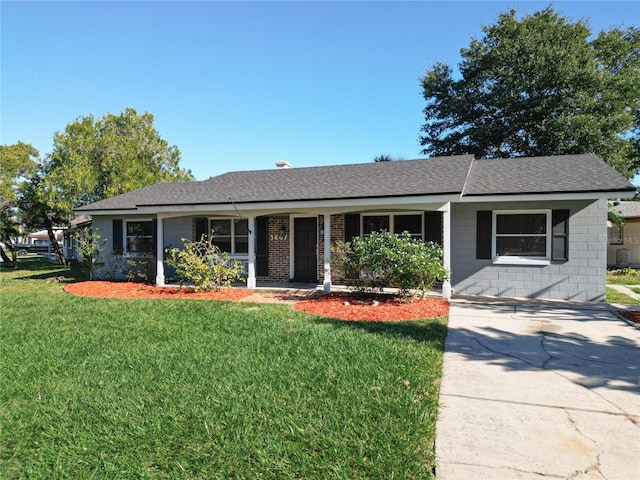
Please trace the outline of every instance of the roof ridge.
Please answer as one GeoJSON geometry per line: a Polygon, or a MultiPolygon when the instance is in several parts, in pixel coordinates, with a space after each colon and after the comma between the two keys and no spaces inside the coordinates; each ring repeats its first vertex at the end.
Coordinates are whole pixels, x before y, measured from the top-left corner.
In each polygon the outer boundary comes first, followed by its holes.
{"type": "Polygon", "coordinates": [[[461,190],[460,197],[463,197],[465,194],[465,190],[470,177],[472,168],[476,159],[474,154],[472,156],[471,161],[467,172],[463,186],[461,190]]]}

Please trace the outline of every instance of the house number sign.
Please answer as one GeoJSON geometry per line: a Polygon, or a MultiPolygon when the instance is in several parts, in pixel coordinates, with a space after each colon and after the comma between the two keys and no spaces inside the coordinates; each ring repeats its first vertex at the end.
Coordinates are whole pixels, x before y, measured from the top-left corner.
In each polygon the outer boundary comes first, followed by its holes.
{"type": "Polygon", "coordinates": [[[288,239],[288,234],[271,234],[270,236],[269,234],[269,239],[273,241],[273,240],[284,241],[288,239]]]}

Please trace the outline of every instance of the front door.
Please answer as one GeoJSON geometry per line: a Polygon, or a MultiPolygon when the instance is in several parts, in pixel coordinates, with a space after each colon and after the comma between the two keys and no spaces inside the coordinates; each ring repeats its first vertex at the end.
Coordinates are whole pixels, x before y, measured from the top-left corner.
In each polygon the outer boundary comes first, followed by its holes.
{"type": "Polygon", "coordinates": [[[303,282],[317,282],[317,219],[313,216],[308,218],[294,218],[294,281],[303,282]]]}

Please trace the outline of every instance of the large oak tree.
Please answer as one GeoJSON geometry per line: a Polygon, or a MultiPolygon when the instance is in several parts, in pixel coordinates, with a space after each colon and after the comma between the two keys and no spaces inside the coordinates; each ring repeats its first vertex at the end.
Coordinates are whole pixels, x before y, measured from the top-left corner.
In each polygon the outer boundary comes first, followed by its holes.
{"type": "Polygon", "coordinates": [[[518,19],[514,10],[500,14],[495,24],[483,27],[484,37],[471,40],[469,47],[462,49],[458,75],[447,64],[435,63],[420,80],[426,102],[425,121],[419,141],[425,155],[445,155],[471,153],[479,157],[497,158],[502,157],[595,153],[628,178],[638,173],[640,166],[640,29],[633,27],[600,32],[596,38],[590,40],[591,32],[586,21],[572,22],[550,8],[518,19]]]}
{"type": "Polygon", "coordinates": [[[20,183],[33,174],[40,161],[39,153],[32,145],[19,142],[17,144],[0,146],[0,240],[4,245],[0,247],[0,256],[5,265],[15,267],[17,266],[17,254],[12,242],[20,234],[16,206],[20,183]],[[5,246],[9,250],[11,259],[4,250],[5,246]]]}
{"type": "Polygon", "coordinates": [[[92,116],[80,117],[68,125],[63,132],[55,132],[54,137],[53,151],[44,159],[36,173],[22,186],[19,204],[27,224],[32,227],[43,227],[47,229],[56,254],[61,263],[67,263],[53,233],[53,226],[66,223],[72,218],[74,208],[162,181],[184,181],[193,179],[191,172],[179,166],[180,152],[176,146],[171,146],[161,138],[154,126],[154,117],[149,113],[138,114],[134,109],[128,108],[118,115],[109,113],[97,119],[92,116]]]}

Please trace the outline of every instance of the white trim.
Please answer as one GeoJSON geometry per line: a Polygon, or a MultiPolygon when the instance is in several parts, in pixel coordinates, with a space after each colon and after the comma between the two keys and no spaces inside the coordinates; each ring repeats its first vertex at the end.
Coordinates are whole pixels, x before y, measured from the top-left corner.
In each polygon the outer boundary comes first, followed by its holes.
{"type": "Polygon", "coordinates": [[[550,259],[542,257],[529,257],[507,256],[501,256],[497,257],[493,257],[493,263],[498,265],[502,264],[507,265],[550,265],[551,263],[550,259]]]}
{"type": "Polygon", "coordinates": [[[256,260],[256,254],[255,247],[256,249],[255,234],[256,224],[254,215],[253,216],[248,217],[248,228],[249,232],[248,245],[248,256],[247,279],[247,288],[255,288],[256,286],[255,264],[256,260]]]}
{"type": "Polygon", "coordinates": [[[239,203],[233,205],[229,203],[219,204],[151,205],[142,205],[131,208],[84,210],[75,210],[77,214],[94,215],[111,215],[115,216],[144,214],[169,213],[179,216],[186,216],[206,212],[232,216],[237,213],[236,208],[243,212],[252,211],[256,216],[289,213],[296,210],[312,210],[322,215],[324,209],[331,209],[334,214],[345,213],[366,207],[385,208],[409,208],[425,210],[441,209],[445,203],[474,203],[577,200],[594,200],[616,198],[632,198],[636,191],[600,191],[598,192],[549,193],[515,194],[495,195],[474,195],[450,194],[409,196],[342,199],[259,202],[239,203]]]}
{"type": "Polygon", "coordinates": [[[150,252],[130,252],[128,248],[128,244],[127,239],[128,238],[127,231],[127,224],[132,223],[149,222],[153,223],[153,220],[158,218],[161,216],[159,215],[155,218],[146,218],[148,217],[140,218],[122,218],[123,224],[123,256],[127,257],[139,255],[146,255],[150,253],[154,254],[153,250],[150,252]]]}
{"type": "MultiPolygon", "coordinates": [[[[411,215],[420,217],[421,225],[420,237],[423,240],[425,236],[425,221],[424,214],[426,210],[420,211],[410,210],[412,211],[382,211],[360,212],[360,229],[361,235],[364,235],[363,231],[364,229],[364,217],[377,216],[385,216],[389,217],[389,233],[396,234],[394,226],[394,220],[395,216],[407,216],[411,215]]],[[[411,234],[412,236],[418,234],[411,234]]]]}
{"type": "Polygon", "coordinates": [[[236,207],[243,215],[251,212],[257,216],[262,215],[270,215],[291,213],[293,211],[311,211],[323,214],[325,209],[330,209],[333,214],[348,213],[365,207],[386,208],[402,208],[434,210],[446,203],[460,201],[460,194],[446,194],[442,195],[431,195],[367,198],[291,201],[256,202],[244,203],[205,204],[199,205],[194,204],[178,205],[142,205],[134,208],[94,210],[81,210],[76,213],[90,215],[121,215],[154,214],[159,212],[175,214],[175,216],[186,216],[205,212],[232,216],[237,214],[236,207]]]}
{"type": "Polygon", "coordinates": [[[165,283],[164,268],[164,218],[161,214],[157,216],[156,235],[156,286],[164,286],[165,283]]]}
{"type": "MultiPolygon", "coordinates": [[[[441,210],[443,214],[443,240],[442,238],[443,265],[447,272],[451,273],[451,203],[447,203],[446,208],[441,210]]],[[[449,278],[443,282],[442,293],[444,299],[450,299],[452,296],[451,280],[449,278]]]]}
{"type": "Polygon", "coordinates": [[[494,264],[529,265],[549,265],[551,261],[552,218],[552,209],[522,209],[520,210],[492,210],[492,259],[494,264]],[[497,215],[516,215],[518,214],[546,214],[546,234],[531,234],[526,236],[544,236],[546,239],[545,257],[518,256],[512,255],[506,255],[498,256],[496,252],[497,234],[497,215]]]}
{"type": "MultiPolygon", "coordinates": [[[[212,221],[230,220],[230,235],[231,251],[227,253],[231,256],[236,256],[247,259],[249,257],[250,247],[248,246],[250,233],[247,236],[247,244],[248,252],[236,252],[235,249],[236,244],[235,242],[236,238],[235,227],[235,220],[247,220],[247,227],[249,232],[252,232],[249,224],[252,217],[248,217],[244,216],[239,218],[237,214],[234,216],[207,216],[208,226],[207,236],[210,236],[212,231],[211,224],[212,221]]],[[[215,236],[210,238],[213,242],[215,236]]],[[[240,237],[244,237],[244,235],[240,235],[240,237]]]]}
{"type": "Polygon", "coordinates": [[[459,198],[458,201],[464,203],[515,202],[544,201],[584,200],[595,200],[615,198],[632,198],[636,193],[632,191],[610,191],[608,192],[586,192],[564,193],[552,193],[546,194],[542,193],[495,195],[466,195],[459,198]]]}
{"type": "Polygon", "coordinates": [[[329,293],[331,290],[332,281],[331,270],[331,250],[330,246],[331,238],[331,214],[324,214],[323,222],[324,236],[324,269],[323,288],[324,292],[329,293]]]}

